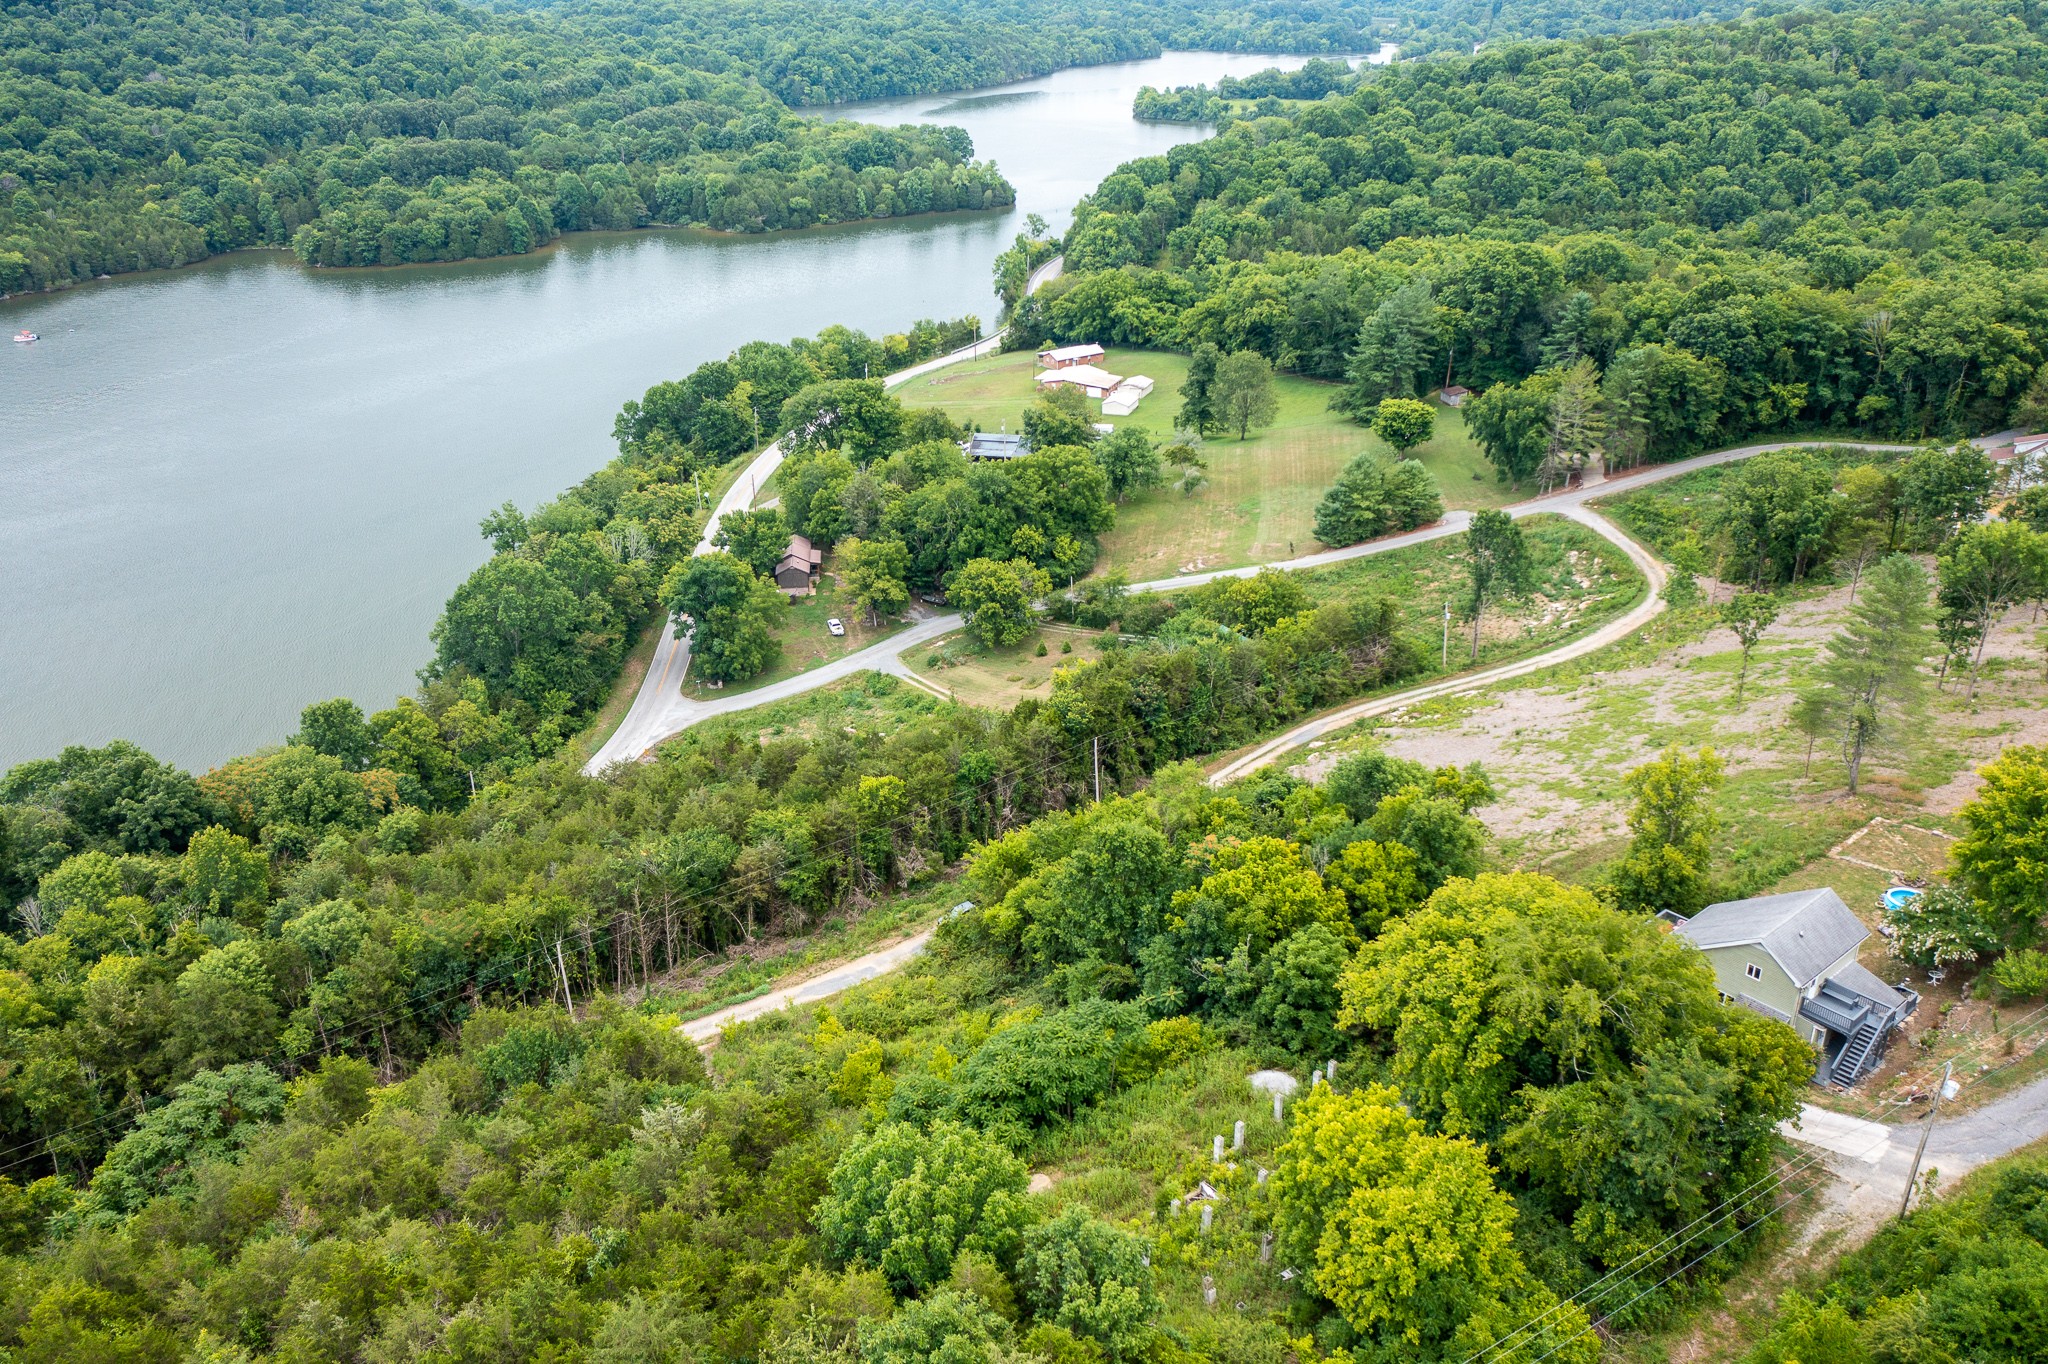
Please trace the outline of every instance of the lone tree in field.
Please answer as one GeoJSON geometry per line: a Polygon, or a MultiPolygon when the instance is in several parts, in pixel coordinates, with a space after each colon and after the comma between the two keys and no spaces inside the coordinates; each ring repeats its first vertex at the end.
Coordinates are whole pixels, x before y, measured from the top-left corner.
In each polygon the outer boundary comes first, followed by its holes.
{"type": "Polygon", "coordinates": [[[1859,788],[1861,766],[1873,746],[1919,714],[1924,705],[1925,680],[1920,667],[1935,647],[1930,631],[1929,583],[1926,572],[1910,557],[1895,554],[1882,561],[1868,576],[1866,591],[1842,632],[1828,644],[1813,702],[1842,743],[1848,771],[1847,793],[1854,796],[1859,788]]]}
{"type": "Polygon", "coordinates": [[[1486,606],[1501,599],[1519,595],[1529,586],[1531,570],[1524,536],[1509,515],[1497,509],[1475,513],[1467,534],[1470,579],[1466,605],[1472,624],[1471,659],[1477,662],[1482,614],[1486,606]]]}
{"type": "Polygon", "coordinates": [[[1433,433],[1435,414],[1429,403],[1411,398],[1391,397],[1379,402],[1372,418],[1371,429],[1404,459],[1411,449],[1429,439],[1433,433]]]}
{"type": "Polygon", "coordinates": [[[1720,606],[1720,620],[1736,635],[1741,646],[1741,656],[1736,697],[1738,704],[1742,700],[1752,651],[1779,614],[1780,604],[1776,597],[1768,593],[1747,592],[1736,595],[1720,606]]]}
{"type": "Polygon", "coordinates": [[[1218,364],[1210,390],[1215,419],[1226,428],[1236,432],[1240,440],[1247,439],[1249,428],[1269,424],[1278,412],[1271,365],[1263,355],[1253,351],[1239,351],[1223,357],[1218,364]]]}
{"type": "Polygon", "coordinates": [[[1625,781],[1635,799],[1627,819],[1632,837],[1629,852],[1613,872],[1611,883],[1618,907],[1635,912],[1671,911],[1689,917],[1708,903],[1710,842],[1718,822],[1710,802],[1723,782],[1724,766],[1710,747],[1691,757],[1673,745],[1657,758],[1626,773],[1625,781]]]}

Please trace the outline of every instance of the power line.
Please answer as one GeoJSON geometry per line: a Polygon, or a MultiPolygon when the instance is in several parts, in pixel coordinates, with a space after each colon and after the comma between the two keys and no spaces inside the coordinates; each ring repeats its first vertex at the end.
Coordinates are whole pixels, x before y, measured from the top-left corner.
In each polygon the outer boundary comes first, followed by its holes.
{"type": "Polygon", "coordinates": [[[1588,1285],[1511,1332],[1466,1357],[1460,1364],[1477,1364],[1492,1353],[1520,1343],[1516,1338],[1539,1330],[1545,1321],[1574,1303],[1584,1307],[1598,1301],[1630,1280],[1622,1278],[1645,1261],[1683,1252],[1683,1245],[1691,1240],[1699,1228],[1715,1225],[1755,1199],[1759,1192],[1774,1189],[1786,1179],[1822,1162],[1819,1152],[1804,1156],[1769,1177],[1707,1209],[1688,1223],[1588,1285]]]}

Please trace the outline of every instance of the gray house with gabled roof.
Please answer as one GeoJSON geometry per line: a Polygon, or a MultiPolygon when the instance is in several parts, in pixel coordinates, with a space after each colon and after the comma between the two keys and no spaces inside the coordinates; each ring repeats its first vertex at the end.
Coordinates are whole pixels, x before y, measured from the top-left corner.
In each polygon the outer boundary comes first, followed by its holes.
{"type": "Polygon", "coordinates": [[[1817,1080],[1849,1085],[1876,1067],[1889,1036],[1919,1004],[1914,991],[1889,986],[1855,960],[1869,931],[1831,888],[1819,888],[1714,904],[1675,929],[1708,956],[1723,997],[1792,1026],[1820,1053],[1817,1080]]]}

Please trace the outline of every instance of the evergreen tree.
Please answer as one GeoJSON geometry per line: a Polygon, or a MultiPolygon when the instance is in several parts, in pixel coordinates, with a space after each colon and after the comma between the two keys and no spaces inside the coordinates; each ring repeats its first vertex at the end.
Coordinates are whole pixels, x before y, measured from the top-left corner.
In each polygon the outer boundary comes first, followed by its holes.
{"type": "Polygon", "coordinates": [[[1591,359],[1581,357],[1559,372],[1557,387],[1551,398],[1547,447],[1538,475],[1542,490],[1570,481],[1571,474],[1585,468],[1600,452],[1605,429],[1598,374],[1591,359]]]}
{"type": "Polygon", "coordinates": [[[1332,402],[1332,407],[1363,421],[1368,418],[1384,398],[1412,396],[1435,341],[1435,307],[1432,287],[1427,280],[1417,276],[1401,286],[1366,319],[1346,366],[1347,387],[1332,402]]]}
{"type": "Polygon", "coordinates": [[[1543,344],[1542,361],[1546,367],[1568,367],[1592,355],[1594,340],[1593,302],[1585,290],[1576,290],[1567,299],[1564,307],[1543,344]]]}
{"type": "Polygon", "coordinates": [[[1934,646],[1930,633],[1929,585],[1926,573],[1911,557],[1896,554],[1882,561],[1868,576],[1868,585],[1842,632],[1829,642],[1820,670],[1815,703],[1841,741],[1848,770],[1847,794],[1856,795],[1864,762],[1874,745],[1904,726],[1924,706],[1925,680],[1920,668],[1934,646]]]}

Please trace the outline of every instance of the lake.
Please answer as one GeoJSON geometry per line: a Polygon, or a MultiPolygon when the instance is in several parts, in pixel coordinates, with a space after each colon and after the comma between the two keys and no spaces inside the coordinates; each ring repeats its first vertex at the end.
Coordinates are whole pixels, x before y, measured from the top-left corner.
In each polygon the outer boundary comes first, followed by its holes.
{"type": "Polygon", "coordinates": [[[1153,60],[1079,69],[970,94],[881,101],[814,112],[881,123],[935,122],[961,125],[1018,189],[1015,210],[842,226],[779,236],[730,237],[680,230],[578,235],[542,254],[472,264],[339,272],[302,269],[287,253],[257,252],[0,304],[0,327],[39,331],[42,342],[0,350],[0,767],[119,736],[195,770],[286,738],[304,704],[342,694],[376,710],[413,687],[440,605],[487,553],[476,522],[506,499],[531,507],[611,457],[610,421],[622,401],[754,338],[785,340],[839,322],[876,334],[972,312],[994,325],[991,262],[1033,211],[1063,230],[1075,203],[1119,163],[1206,135],[1204,127],[1140,123],[1129,115],[1134,92],[1301,63],[1298,58],[1172,52],[1153,60]]]}

